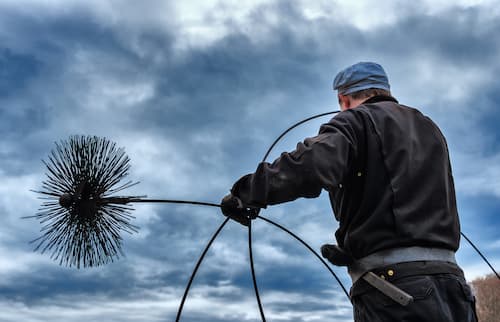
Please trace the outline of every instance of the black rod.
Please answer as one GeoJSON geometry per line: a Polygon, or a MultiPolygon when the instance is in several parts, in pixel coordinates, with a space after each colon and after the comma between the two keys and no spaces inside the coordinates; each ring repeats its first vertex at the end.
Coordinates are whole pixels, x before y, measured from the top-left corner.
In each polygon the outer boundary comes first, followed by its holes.
{"type": "Polygon", "coordinates": [[[140,198],[142,199],[132,199],[128,202],[135,203],[168,203],[183,204],[202,205],[207,206],[216,207],[220,208],[222,206],[219,204],[211,203],[207,202],[191,201],[187,200],[183,200],[163,199],[144,199],[140,198]]]}
{"type": "Polygon", "coordinates": [[[280,135],[272,144],[268,149],[263,159],[263,163],[265,161],[276,144],[289,132],[296,127],[311,120],[327,115],[339,113],[341,111],[335,111],[331,112],[327,112],[315,115],[298,122],[291,126],[286,130],[282,133],[280,135]]]}
{"type": "Polygon", "coordinates": [[[191,286],[195,276],[206,254],[211,246],[213,242],[224,227],[227,223],[231,217],[227,217],[224,221],[219,227],[213,235],[203,251],[197,262],[187,285],[182,299],[177,313],[176,320],[174,321],[178,322],[180,319],[185,301],[189,292],[191,286]]]}
{"type": "Polygon", "coordinates": [[[329,266],[314,249],[303,240],[295,234],[283,226],[271,220],[259,215],[258,218],[259,218],[279,228],[287,233],[293,237],[301,243],[313,253],[324,265],[327,268],[337,281],[339,283],[348,299],[350,300],[349,294],[348,293],[346,289],[338,277],[329,266]]]}
{"type": "MultiPolygon", "coordinates": [[[[265,162],[275,145],[289,132],[296,127],[304,123],[309,121],[326,115],[333,114],[340,112],[341,111],[335,111],[333,112],[327,112],[315,115],[308,118],[302,120],[294,124],[287,129],[279,135],[277,139],[273,142],[266,152],[261,162],[265,162]]],[[[250,265],[253,283],[256,296],[262,320],[264,322],[266,321],[263,309],[261,304],[258,287],[255,270],[254,267],[253,262],[251,234],[251,225],[249,225],[249,249],[250,265]]],[[[339,281],[342,287],[345,287],[339,281]]]]}
{"type": "Polygon", "coordinates": [[[254,264],[252,248],[252,220],[250,220],[248,226],[248,237],[249,253],[249,257],[251,269],[253,283],[256,297],[261,317],[262,321],[264,322],[266,321],[259,293],[258,288],[255,271],[254,268],[254,264]]]}
{"type": "Polygon", "coordinates": [[[487,264],[491,269],[497,277],[499,280],[500,278],[500,276],[499,275],[490,263],[477,247],[474,244],[462,231],[461,234],[469,243],[482,258],[487,264]]]}

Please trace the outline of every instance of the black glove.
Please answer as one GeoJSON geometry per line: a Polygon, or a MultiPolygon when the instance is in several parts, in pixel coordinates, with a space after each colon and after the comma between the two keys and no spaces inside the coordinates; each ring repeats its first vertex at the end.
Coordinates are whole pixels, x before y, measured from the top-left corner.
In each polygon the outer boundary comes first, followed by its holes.
{"type": "Polygon", "coordinates": [[[222,200],[221,203],[221,208],[223,215],[227,216],[241,224],[245,226],[248,226],[251,219],[255,219],[258,214],[258,209],[245,207],[239,198],[231,194],[227,194],[222,200]]]}
{"type": "Polygon", "coordinates": [[[323,257],[327,259],[331,263],[336,266],[347,266],[353,263],[354,260],[352,256],[343,250],[343,249],[336,245],[328,244],[324,244],[321,248],[321,252],[323,257]]]}

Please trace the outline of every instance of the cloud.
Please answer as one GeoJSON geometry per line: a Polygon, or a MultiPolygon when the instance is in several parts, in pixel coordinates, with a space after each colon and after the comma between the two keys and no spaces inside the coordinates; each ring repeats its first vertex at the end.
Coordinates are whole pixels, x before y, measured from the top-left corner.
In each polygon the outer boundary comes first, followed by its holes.
{"type": "MultiPolygon", "coordinates": [[[[37,303],[29,305],[17,301],[9,300],[0,302],[3,317],[9,321],[22,317],[23,321],[40,321],[44,320],[57,321],[91,321],[104,319],[108,321],[156,321],[173,320],[178,311],[180,294],[174,289],[169,287],[163,287],[152,291],[143,290],[132,294],[127,298],[117,299],[106,294],[80,295],[71,295],[48,297],[37,303]]],[[[185,304],[182,314],[182,319],[201,321],[258,321],[260,317],[255,300],[250,293],[246,294],[240,289],[226,285],[219,285],[215,287],[203,287],[194,289],[185,304]]],[[[333,300],[340,304],[333,306],[330,301],[332,294],[325,294],[321,297],[305,297],[301,294],[291,293],[272,292],[261,298],[268,307],[268,318],[275,320],[314,321],[321,317],[337,321],[349,321],[351,312],[348,303],[334,296],[333,300]],[[292,312],[288,311],[290,307],[299,308],[292,312]]]]}
{"type": "Polygon", "coordinates": [[[495,249],[499,249],[500,247],[500,240],[498,240],[494,241],[490,246],[489,244],[488,248],[495,249]]]}
{"type": "MultiPolygon", "coordinates": [[[[89,270],[74,270],[60,267],[45,256],[33,254],[27,242],[38,235],[39,223],[18,218],[35,213],[40,201],[28,190],[39,188],[45,170],[39,159],[45,159],[55,142],[74,134],[102,135],[124,147],[131,160],[130,180],[141,182],[126,192],[156,198],[174,198],[218,202],[238,177],[254,170],[267,148],[280,132],[304,117],[338,108],[330,83],[336,70],[361,60],[376,60],[387,69],[395,96],[403,103],[418,107],[438,123],[449,140],[463,228],[489,250],[493,262],[497,264],[495,231],[498,196],[498,134],[495,108],[500,102],[495,78],[499,69],[498,12],[494,1],[424,1],[403,5],[398,1],[387,1],[374,7],[366,1],[295,1],[235,1],[174,2],[154,1],[144,2],[54,1],[4,2],[0,5],[0,170],[0,210],[5,220],[0,229],[1,292],[0,308],[6,321],[75,321],[104,319],[111,321],[141,320],[146,321],[172,320],[196,260],[223,219],[218,209],[179,205],[136,205],[134,224],[142,226],[138,234],[123,236],[125,257],[111,265],[89,270]]],[[[352,319],[351,307],[330,274],[304,246],[275,227],[257,220],[253,232],[256,270],[266,315],[272,321],[347,321],[352,319]]],[[[246,230],[231,221],[217,238],[202,265],[185,308],[186,319],[200,321],[259,321],[249,269],[246,230]]],[[[318,251],[321,244],[332,241],[336,226],[325,194],[316,200],[302,200],[266,209],[263,215],[288,227],[318,251]]],[[[270,156],[295,148],[296,142],[314,134],[326,117],[293,130],[270,156]]],[[[468,279],[488,272],[468,247],[461,247],[461,256],[468,279]]],[[[350,283],[344,270],[334,268],[346,286],[350,283]]]]}
{"type": "Polygon", "coordinates": [[[461,194],[473,195],[493,195],[500,198],[500,188],[497,183],[500,181],[500,169],[497,164],[500,164],[500,155],[486,156],[470,155],[460,154],[457,159],[460,165],[467,165],[461,167],[455,174],[457,186],[461,194]]]}
{"type": "Polygon", "coordinates": [[[0,302],[2,310],[2,316],[8,321],[14,320],[20,317],[25,321],[66,321],[70,320],[75,321],[94,321],[104,319],[107,321],[135,321],[139,320],[148,321],[158,321],[163,320],[167,312],[170,313],[175,309],[175,298],[166,289],[163,293],[145,292],[141,294],[136,294],[136,299],[126,300],[117,300],[104,295],[80,296],[63,296],[47,298],[40,303],[33,305],[27,305],[21,302],[9,300],[0,302]]]}

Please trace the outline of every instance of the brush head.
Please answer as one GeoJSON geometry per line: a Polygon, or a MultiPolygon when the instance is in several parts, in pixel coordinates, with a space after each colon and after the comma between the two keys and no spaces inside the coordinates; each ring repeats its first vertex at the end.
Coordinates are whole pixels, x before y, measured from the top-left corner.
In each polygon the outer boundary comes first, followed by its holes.
{"type": "Polygon", "coordinates": [[[69,193],[64,193],[66,194],[62,194],[59,198],[59,205],[67,209],[71,208],[70,207],[73,203],[73,195],[69,193]]]}
{"type": "Polygon", "coordinates": [[[123,183],[123,179],[128,175],[129,159],[123,150],[107,139],[94,136],[71,136],[69,140],[56,143],[56,148],[51,151],[47,161],[43,161],[47,169],[47,178],[42,184],[42,189],[36,192],[42,195],[41,199],[45,199],[36,215],[29,218],[37,218],[43,226],[41,230],[43,235],[31,242],[37,243],[34,251],[51,252],[51,257],[64,266],[88,267],[99,266],[113,261],[123,254],[121,249],[122,241],[120,234],[123,230],[131,234],[139,229],[131,223],[133,207],[127,206],[128,201],[136,197],[115,197],[111,195],[136,184],[130,181],[123,183]]]}

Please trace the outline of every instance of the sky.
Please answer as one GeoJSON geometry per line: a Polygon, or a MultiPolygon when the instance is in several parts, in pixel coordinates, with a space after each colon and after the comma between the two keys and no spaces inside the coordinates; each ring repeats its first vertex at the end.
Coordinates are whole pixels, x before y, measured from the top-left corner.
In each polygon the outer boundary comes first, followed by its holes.
{"type": "MultiPolygon", "coordinates": [[[[137,234],[122,234],[124,257],[103,267],[81,269],[61,267],[47,255],[32,251],[35,245],[28,243],[40,235],[40,222],[20,217],[35,215],[42,203],[35,192],[46,178],[43,162],[57,143],[74,134],[103,136],[124,148],[132,163],[128,178],[141,183],[127,190],[130,195],[146,195],[151,198],[183,199],[218,203],[240,176],[254,171],[272,141],[290,125],[312,115],[339,109],[331,81],[340,69],[360,61],[374,61],[383,65],[390,79],[392,93],[401,103],[418,108],[438,124],[448,140],[462,230],[500,270],[500,184],[499,75],[500,69],[500,7],[496,1],[465,0],[453,1],[420,0],[408,1],[241,1],[1,0],[0,5],[0,215],[0,321],[87,321],[174,321],[187,281],[203,248],[224,219],[217,208],[186,205],[135,204],[133,224],[141,227],[137,234]]],[[[263,220],[253,222],[253,245],[256,274],[263,306],[267,321],[352,321],[352,307],[332,275],[303,245],[263,220]]],[[[215,240],[199,270],[184,307],[181,321],[261,321],[249,271],[247,229],[231,221],[215,240]]],[[[260,213],[293,231],[318,251],[323,243],[332,243],[336,224],[325,192],[317,199],[301,199],[285,204],[272,206],[260,213]]],[[[296,143],[316,134],[319,126],[329,120],[328,116],[307,123],[289,133],[272,151],[270,161],[282,152],[293,150],[296,143]]],[[[464,240],[456,256],[469,281],[492,272],[464,240]]],[[[351,282],[344,268],[331,267],[348,288],[351,282]]]]}

